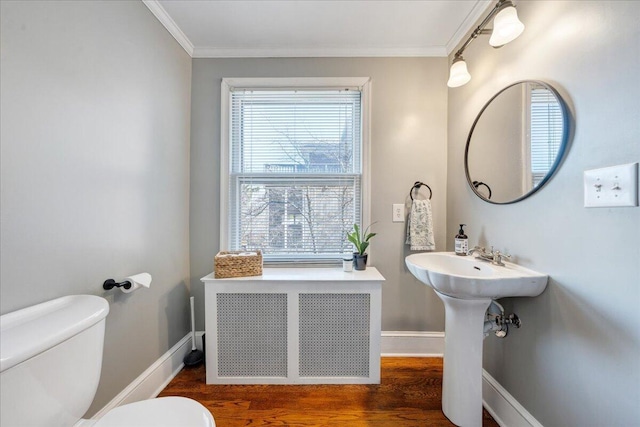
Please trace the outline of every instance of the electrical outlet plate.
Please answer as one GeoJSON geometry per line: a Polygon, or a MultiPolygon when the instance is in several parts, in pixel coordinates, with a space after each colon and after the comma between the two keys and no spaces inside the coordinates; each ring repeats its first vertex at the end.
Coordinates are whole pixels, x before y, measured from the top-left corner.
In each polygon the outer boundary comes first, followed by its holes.
{"type": "Polygon", "coordinates": [[[584,207],[615,207],[638,206],[638,163],[633,163],[584,171],[584,207]]]}
{"type": "Polygon", "coordinates": [[[395,222],[404,222],[404,212],[405,208],[404,204],[393,204],[392,221],[395,222]]]}

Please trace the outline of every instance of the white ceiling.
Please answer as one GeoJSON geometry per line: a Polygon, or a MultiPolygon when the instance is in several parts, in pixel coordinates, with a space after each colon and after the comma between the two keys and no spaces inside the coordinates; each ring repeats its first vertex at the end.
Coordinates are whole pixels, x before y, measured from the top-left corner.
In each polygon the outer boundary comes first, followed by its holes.
{"type": "Polygon", "coordinates": [[[317,57],[340,56],[445,56],[451,52],[474,23],[492,4],[491,0],[142,0],[192,57],[317,57]]]}

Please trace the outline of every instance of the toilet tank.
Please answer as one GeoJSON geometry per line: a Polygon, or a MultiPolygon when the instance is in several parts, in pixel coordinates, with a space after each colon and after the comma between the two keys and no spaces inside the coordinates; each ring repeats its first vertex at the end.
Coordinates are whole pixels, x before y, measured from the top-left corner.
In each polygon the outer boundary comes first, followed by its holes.
{"type": "Polygon", "coordinates": [[[93,400],[100,378],[104,337],[105,319],[109,311],[109,306],[106,300],[100,297],[88,295],[75,295],[60,298],[0,316],[0,426],[29,426],[66,427],[73,426],[85,413],[93,400]]]}

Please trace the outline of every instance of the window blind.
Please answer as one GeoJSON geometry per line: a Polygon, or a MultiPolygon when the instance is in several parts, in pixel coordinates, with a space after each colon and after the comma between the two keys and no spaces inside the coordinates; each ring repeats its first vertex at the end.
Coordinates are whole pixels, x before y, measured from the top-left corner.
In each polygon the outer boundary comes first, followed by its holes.
{"type": "Polygon", "coordinates": [[[352,248],[345,235],[361,217],[362,144],[361,129],[361,93],[357,90],[252,90],[235,89],[231,91],[229,181],[229,243],[232,250],[262,250],[266,262],[325,262],[339,259],[352,248]]]}
{"type": "Polygon", "coordinates": [[[532,184],[535,188],[548,173],[556,159],[557,154],[562,141],[563,131],[563,117],[561,108],[553,93],[543,87],[537,87],[535,86],[531,88],[530,99],[531,99],[530,120],[530,135],[532,184]]]}

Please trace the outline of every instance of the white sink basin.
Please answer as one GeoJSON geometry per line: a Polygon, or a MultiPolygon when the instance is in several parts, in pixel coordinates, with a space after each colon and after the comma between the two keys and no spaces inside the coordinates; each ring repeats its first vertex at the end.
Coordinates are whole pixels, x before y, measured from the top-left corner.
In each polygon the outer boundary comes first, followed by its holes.
{"type": "Polygon", "coordinates": [[[493,265],[488,261],[478,260],[473,256],[459,256],[454,253],[446,252],[412,254],[406,257],[406,265],[415,277],[441,294],[460,299],[497,299],[507,297],[533,297],[541,294],[547,286],[548,276],[506,261],[504,266],[493,265]]]}
{"type": "Polygon", "coordinates": [[[405,258],[406,264],[413,275],[425,284],[433,288],[445,307],[445,343],[442,400],[442,410],[455,425],[467,427],[482,427],[482,350],[483,346],[485,313],[492,300],[507,297],[533,297],[542,293],[547,285],[548,276],[507,262],[504,266],[498,266],[471,256],[458,256],[453,253],[416,253],[405,258]]]}

